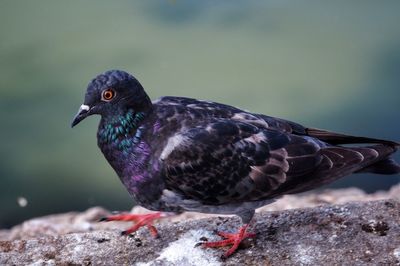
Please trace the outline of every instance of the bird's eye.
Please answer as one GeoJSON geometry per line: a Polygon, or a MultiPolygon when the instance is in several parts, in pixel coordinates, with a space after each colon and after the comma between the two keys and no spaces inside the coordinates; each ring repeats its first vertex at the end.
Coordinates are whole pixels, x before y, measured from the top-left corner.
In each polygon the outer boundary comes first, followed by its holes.
{"type": "Polygon", "coordinates": [[[107,89],[103,91],[102,94],[102,100],[105,101],[109,101],[113,99],[114,98],[116,94],[114,90],[110,89],[107,89]]]}

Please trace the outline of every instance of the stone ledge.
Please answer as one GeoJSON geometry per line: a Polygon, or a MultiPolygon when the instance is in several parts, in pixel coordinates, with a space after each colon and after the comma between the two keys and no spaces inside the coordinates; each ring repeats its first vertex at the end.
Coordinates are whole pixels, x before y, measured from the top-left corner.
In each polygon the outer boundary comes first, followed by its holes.
{"type": "MultiPolygon", "coordinates": [[[[204,249],[194,246],[202,238],[217,239],[212,233],[215,229],[233,231],[241,224],[237,217],[210,218],[158,224],[160,238],[154,240],[146,229],[142,229],[134,235],[128,237],[120,236],[121,224],[111,223],[98,224],[89,222],[104,214],[102,209],[93,209],[86,213],[87,221],[75,213],[68,215],[82,218],[80,224],[70,218],[71,223],[79,224],[83,227],[76,228],[79,233],[52,234],[49,233],[39,236],[0,241],[0,265],[115,265],[269,265],[400,265],[400,201],[392,199],[377,201],[347,203],[343,205],[328,205],[310,208],[256,213],[253,229],[258,235],[255,240],[249,240],[245,243],[245,248],[241,249],[226,261],[221,261],[219,257],[224,251],[204,249]]],[[[49,216],[50,224],[56,222],[57,217],[49,216]]]]}

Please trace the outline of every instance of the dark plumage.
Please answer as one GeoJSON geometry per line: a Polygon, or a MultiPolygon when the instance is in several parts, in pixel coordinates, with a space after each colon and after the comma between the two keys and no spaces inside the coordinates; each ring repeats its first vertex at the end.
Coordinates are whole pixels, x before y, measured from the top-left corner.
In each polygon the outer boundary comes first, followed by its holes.
{"type": "Polygon", "coordinates": [[[388,157],[399,148],[399,143],[383,140],[345,135],[307,127],[286,120],[248,112],[223,104],[180,97],[163,97],[153,102],[149,98],[140,84],[134,77],[123,71],[112,70],[98,76],[89,84],[83,105],[72,123],[73,126],[89,115],[100,114],[101,118],[98,131],[98,145],[105,156],[137,203],[151,210],[170,212],[192,211],[223,214],[235,214],[241,217],[245,225],[230,243],[237,246],[243,238],[252,236],[246,233],[246,227],[253,216],[255,209],[271,202],[282,195],[306,191],[334,181],[349,174],[361,172],[371,172],[385,174],[395,174],[400,172],[400,166],[388,157]],[[341,144],[356,144],[345,146],[341,144]]]}

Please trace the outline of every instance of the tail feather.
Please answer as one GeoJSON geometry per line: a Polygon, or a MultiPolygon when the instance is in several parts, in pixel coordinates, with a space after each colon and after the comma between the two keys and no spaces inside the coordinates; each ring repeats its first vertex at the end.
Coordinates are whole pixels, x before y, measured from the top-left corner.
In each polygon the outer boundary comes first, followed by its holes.
{"type": "Polygon", "coordinates": [[[397,151],[400,147],[400,143],[392,141],[371,138],[347,135],[314,128],[307,128],[306,131],[308,135],[319,139],[334,146],[342,144],[353,144],[357,147],[349,147],[350,150],[357,151],[364,155],[364,161],[359,165],[364,165],[364,167],[356,171],[357,173],[366,172],[380,174],[386,174],[388,175],[400,173],[400,165],[393,160],[389,156],[397,151]],[[375,143],[378,145],[363,147],[357,146],[364,143],[375,143]],[[372,158],[367,158],[372,155],[372,158]]]}
{"type": "Polygon", "coordinates": [[[358,173],[373,173],[378,174],[391,175],[400,173],[400,165],[390,158],[388,158],[377,162],[358,171],[358,173]]]}
{"type": "Polygon", "coordinates": [[[365,155],[367,154],[371,154],[371,152],[376,153],[376,157],[374,158],[368,159],[363,163],[364,167],[354,172],[357,172],[355,173],[366,172],[380,174],[386,174],[388,175],[400,173],[400,166],[389,156],[397,151],[397,147],[391,145],[385,144],[379,144],[371,146],[360,148],[351,148],[360,152],[365,155]]]}
{"type": "Polygon", "coordinates": [[[332,182],[344,176],[356,173],[365,173],[365,172],[389,175],[400,173],[400,165],[390,158],[390,155],[394,153],[398,148],[398,146],[383,144],[378,144],[374,145],[361,147],[346,147],[333,145],[329,145],[321,148],[319,152],[322,157],[322,159],[319,165],[312,173],[301,176],[301,183],[298,178],[292,178],[291,181],[288,181],[272,194],[271,197],[278,195],[298,193],[306,191],[332,182]]]}
{"type": "Polygon", "coordinates": [[[319,139],[323,141],[333,145],[344,144],[353,144],[372,143],[383,144],[392,147],[396,149],[400,148],[400,143],[392,141],[385,140],[365,137],[353,136],[324,130],[313,128],[306,128],[307,135],[308,135],[319,139]]]}

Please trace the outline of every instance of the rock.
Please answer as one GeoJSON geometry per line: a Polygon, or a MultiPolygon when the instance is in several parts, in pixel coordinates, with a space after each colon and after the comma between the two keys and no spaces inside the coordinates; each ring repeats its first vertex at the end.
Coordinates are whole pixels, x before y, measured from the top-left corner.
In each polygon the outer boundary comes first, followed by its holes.
{"type": "MultiPolygon", "coordinates": [[[[123,230],[130,224],[121,222],[113,223],[97,223],[99,219],[110,214],[110,212],[100,207],[93,207],[82,213],[74,212],[52,215],[31,219],[9,230],[0,230],[0,240],[8,240],[25,239],[47,235],[54,236],[76,232],[84,232],[103,229],[118,229],[123,230]]],[[[393,187],[388,191],[383,191],[372,194],[367,194],[360,189],[354,188],[321,191],[318,193],[308,193],[297,195],[287,195],[273,203],[258,209],[257,212],[274,211],[299,208],[312,207],[330,204],[340,204],[353,201],[367,201],[392,198],[400,200],[400,184],[393,187]]],[[[218,215],[196,213],[192,212],[186,212],[184,214],[162,220],[161,222],[174,222],[213,217],[218,217],[218,215]]],[[[133,213],[149,213],[149,211],[139,206],[135,206],[131,211],[133,213]]]]}
{"type": "MultiPolygon", "coordinates": [[[[257,234],[257,238],[246,241],[241,249],[224,262],[219,258],[224,252],[220,249],[203,249],[194,245],[204,239],[214,240],[219,238],[211,232],[218,230],[234,231],[240,224],[238,217],[215,217],[182,221],[171,223],[165,222],[158,225],[161,238],[153,239],[145,228],[130,236],[121,236],[120,231],[127,224],[113,223],[99,223],[93,222],[108,212],[102,209],[91,209],[84,213],[67,214],[34,219],[12,229],[5,238],[12,239],[0,241],[0,265],[165,265],[344,265],[400,265],[400,201],[395,199],[348,203],[342,205],[327,205],[311,208],[257,213],[252,228],[257,234]],[[43,223],[44,227],[37,226],[33,233],[29,233],[29,223],[43,223]],[[80,223],[89,225],[79,226],[80,223]],[[71,226],[65,226],[70,222],[71,226]],[[42,234],[37,233],[42,230],[42,234]]],[[[0,235],[6,236],[7,232],[3,231],[0,235]]]]}
{"type": "Polygon", "coordinates": [[[52,215],[36,218],[26,221],[20,225],[16,226],[10,230],[6,235],[6,230],[0,231],[0,240],[5,239],[10,240],[21,239],[25,239],[49,235],[55,236],[75,232],[86,232],[102,228],[103,224],[97,222],[100,218],[111,214],[108,211],[100,207],[93,207],[82,213],[72,212],[62,214],[52,215]]]}

